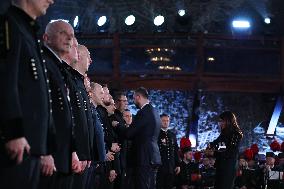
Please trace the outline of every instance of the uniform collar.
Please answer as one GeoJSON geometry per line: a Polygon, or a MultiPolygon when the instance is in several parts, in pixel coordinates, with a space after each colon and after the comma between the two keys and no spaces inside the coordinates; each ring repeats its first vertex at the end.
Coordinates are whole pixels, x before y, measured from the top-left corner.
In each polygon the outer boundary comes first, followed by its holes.
{"type": "Polygon", "coordinates": [[[76,70],[64,61],[62,61],[65,68],[71,72],[71,74],[82,79],[83,80],[84,80],[84,76],[82,75],[76,70]]]}
{"type": "Polygon", "coordinates": [[[60,59],[60,58],[49,46],[45,45],[44,46],[58,59],[62,64],[62,59],[60,59]]]}
{"type": "Polygon", "coordinates": [[[37,22],[37,21],[32,18],[23,10],[17,7],[12,5],[13,6],[10,6],[9,10],[13,13],[17,14],[24,22],[24,24],[25,24],[31,27],[32,28],[36,31],[40,30],[39,29],[39,26],[37,22]]]}
{"type": "Polygon", "coordinates": [[[167,129],[161,128],[162,131],[167,132],[168,131],[168,127],[167,129]]]}

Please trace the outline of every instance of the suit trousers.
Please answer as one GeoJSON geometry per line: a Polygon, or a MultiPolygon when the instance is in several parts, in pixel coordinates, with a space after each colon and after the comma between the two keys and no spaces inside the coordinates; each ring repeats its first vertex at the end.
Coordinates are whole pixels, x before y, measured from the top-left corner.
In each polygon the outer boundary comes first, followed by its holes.
{"type": "Polygon", "coordinates": [[[166,172],[162,170],[159,170],[157,174],[157,189],[172,189],[174,184],[175,175],[172,173],[166,172]]]}
{"type": "Polygon", "coordinates": [[[157,168],[154,167],[150,165],[148,166],[144,166],[134,167],[134,171],[133,173],[134,179],[131,180],[135,183],[133,185],[135,189],[156,189],[156,182],[157,168]]]}
{"type": "Polygon", "coordinates": [[[18,188],[25,189],[36,189],[38,188],[40,173],[40,158],[36,156],[26,156],[21,164],[17,165],[15,165],[3,168],[0,169],[0,188],[3,189],[20,189],[18,188]]]}

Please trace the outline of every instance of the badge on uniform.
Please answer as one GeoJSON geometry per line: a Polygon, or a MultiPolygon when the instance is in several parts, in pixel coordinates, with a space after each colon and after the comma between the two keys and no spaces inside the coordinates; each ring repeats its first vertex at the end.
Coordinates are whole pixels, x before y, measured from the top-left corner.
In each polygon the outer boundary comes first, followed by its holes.
{"type": "Polygon", "coordinates": [[[165,145],[166,145],[166,139],[164,138],[162,139],[161,140],[162,144],[165,145]]]}
{"type": "Polygon", "coordinates": [[[9,43],[9,27],[7,19],[2,15],[0,15],[0,59],[3,60],[1,59],[6,59],[7,55],[7,52],[10,48],[9,43]]]}

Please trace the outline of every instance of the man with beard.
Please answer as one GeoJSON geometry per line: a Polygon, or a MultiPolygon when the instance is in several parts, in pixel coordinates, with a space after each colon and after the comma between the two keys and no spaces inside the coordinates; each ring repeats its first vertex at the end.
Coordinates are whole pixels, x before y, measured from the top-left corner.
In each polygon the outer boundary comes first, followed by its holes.
{"type": "Polygon", "coordinates": [[[114,108],[114,103],[112,97],[109,93],[108,87],[105,85],[103,88],[104,95],[103,96],[102,102],[101,104],[97,106],[97,110],[104,129],[105,143],[106,144],[107,158],[108,160],[108,156],[111,155],[112,157],[111,162],[107,162],[104,166],[102,164],[98,167],[97,172],[100,172],[100,176],[103,183],[105,183],[99,188],[112,188],[113,186],[113,182],[116,177],[117,173],[117,165],[119,161],[117,157],[116,153],[120,151],[120,148],[118,144],[117,136],[113,129],[111,125],[111,121],[110,116],[112,115],[112,111],[114,112],[115,106],[114,108]]]}
{"type": "Polygon", "coordinates": [[[132,161],[134,178],[133,179],[135,189],[154,189],[155,187],[157,168],[161,163],[161,159],[158,144],[158,138],[160,130],[161,122],[158,112],[155,109],[149,102],[149,97],[148,92],[145,88],[141,87],[136,89],[133,96],[135,105],[140,109],[134,119],[132,124],[128,127],[123,127],[120,123],[112,126],[116,127],[119,134],[127,139],[132,140],[131,152],[133,156],[133,160],[132,161]]]}
{"type": "MultiPolygon", "coordinates": [[[[50,98],[48,82],[45,71],[45,62],[42,58],[40,46],[41,41],[37,37],[38,25],[36,21],[37,17],[45,15],[48,7],[53,4],[53,0],[13,0],[12,5],[4,15],[0,17],[0,60],[1,64],[0,69],[0,84],[3,89],[0,95],[1,112],[0,125],[0,188],[37,188],[40,172],[40,157],[45,159],[51,157],[46,155],[52,150],[47,148],[48,144],[48,137],[52,127],[50,98]]],[[[53,163],[46,165],[51,174],[55,168],[53,163]]]]}
{"type": "Polygon", "coordinates": [[[200,183],[200,181],[201,177],[198,163],[194,162],[193,159],[193,152],[191,151],[191,147],[186,147],[181,149],[183,157],[181,162],[180,165],[180,173],[178,176],[178,184],[181,189],[196,188],[200,183]]]}
{"type": "MultiPolygon", "coordinates": [[[[103,128],[98,114],[96,108],[99,105],[103,103],[102,100],[104,96],[104,91],[101,85],[100,84],[91,82],[89,88],[89,94],[91,99],[92,107],[92,114],[94,122],[95,135],[94,148],[98,150],[98,154],[94,154],[95,156],[94,160],[92,161],[88,177],[88,187],[89,189],[98,188],[102,188],[106,178],[102,176],[101,172],[99,172],[95,171],[100,169],[95,169],[98,167],[104,165],[106,160],[107,160],[106,154],[106,150],[104,141],[104,137],[103,128]]],[[[107,154],[109,160],[113,159],[113,157],[111,154],[107,154]]]]}

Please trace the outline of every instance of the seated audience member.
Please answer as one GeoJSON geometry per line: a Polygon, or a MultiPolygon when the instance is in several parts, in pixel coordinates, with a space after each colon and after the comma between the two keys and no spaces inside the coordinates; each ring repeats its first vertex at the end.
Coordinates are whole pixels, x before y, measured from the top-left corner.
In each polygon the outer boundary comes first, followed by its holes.
{"type": "Polygon", "coordinates": [[[199,169],[199,165],[193,161],[193,153],[189,147],[186,147],[182,149],[183,157],[183,159],[181,163],[180,164],[180,169],[181,167],[180,173],[178,176],[178,185],[179,185],[181,189],[186,189],[191,188],[193,189],[198,188],[199,184],[200,186],[200,181],[201,177],[199,169]]]}
{"type": "Polygon", "coordinates": [[[215,177],[215,171],[216,171],[214,167],[210,164],[210,162],[209,158],[205,156],[202,160],[202,162],[201,166],[200,171],[202,178],[202,187],[207,189],[212,188],[214,187],[215,177]]]}
{"type": "Polygon", "coordinates": [[[248,188],[249,176],[249,174],[248,169],[249,171],[247,160],[246,162],[245,156],[240,156],[238,163],[237,175],[235,181],[235,188],[244,189],[248,188]]]}
{"type": "Polygon", "coordinates": [[[267,188],[270,189],[278,189],[280,186],[280,180],[284,179],[283,178],[283,171],[281,175],[281,172],[279,168],[280,167],[275,166],[275,159],[276,155],[272,152],[267,152],[266,155],[266,163],[264,167],[264,176],[267,184],[267,188]]]}

